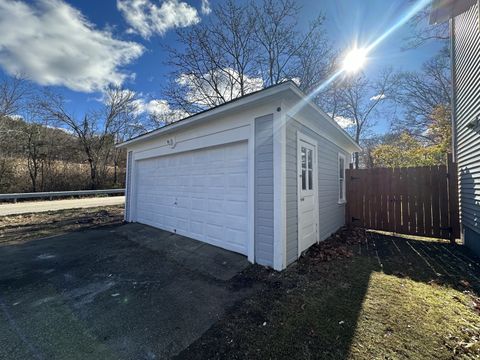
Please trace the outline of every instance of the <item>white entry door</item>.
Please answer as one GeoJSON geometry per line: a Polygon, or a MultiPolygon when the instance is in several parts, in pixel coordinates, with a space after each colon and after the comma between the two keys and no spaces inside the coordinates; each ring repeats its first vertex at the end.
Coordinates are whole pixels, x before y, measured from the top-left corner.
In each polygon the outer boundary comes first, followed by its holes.
{"type": "Polygon", "coordinates": [[[298,142],[298,171],[299,175],[298,188],[298,219],[299,255],[317,241],[318,226],[317,211],[318,202],[317,193],[317,183],[318,175],[317,173],[316,146],[313,141],[305,141],[300,138],[298,142]]]}

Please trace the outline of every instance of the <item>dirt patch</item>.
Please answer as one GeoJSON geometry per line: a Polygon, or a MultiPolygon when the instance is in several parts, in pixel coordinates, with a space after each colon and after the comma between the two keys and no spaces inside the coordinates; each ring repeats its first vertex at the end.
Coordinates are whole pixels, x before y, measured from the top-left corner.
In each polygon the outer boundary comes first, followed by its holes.
{"type": "Polygon", "coordinates": [[[111,206],[107,207],[95,208],[75,209],[8,216],[0,217],[0,243],[12,242],[13,243],[36,239],[99,226],[119,224],[123,221],[123,206],[111,206]]]}

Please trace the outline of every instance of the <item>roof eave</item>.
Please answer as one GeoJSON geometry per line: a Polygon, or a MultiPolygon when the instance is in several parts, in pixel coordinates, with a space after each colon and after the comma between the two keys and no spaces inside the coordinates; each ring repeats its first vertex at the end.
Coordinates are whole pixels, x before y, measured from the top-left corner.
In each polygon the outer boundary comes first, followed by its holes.
{"type": "Polygon", "coordinates": [[[334,126],[338,130],[351,146],[351,150],[354,152],[359,152],[363,150],[358,143],[338,124],[335,120],[326,113],[314,102],[297,87],[296,86],[292,89],[302,100],[306,100],[306,103],[317,112],[334,126]]]}
{"type": "Polygon", "coordinates": [[[162,134],[166,134],[188,126],[194,122],[202,121],[206,121],[210,118],[215,117],[239,107],[241,107],[260,100],[283,92],[289,89],[295,90],[293,83],[289,81],[268,89],[259,92],[249,97],[245,97],[244,99],[240,98],[236,101],[217,108],[213,108],[204,112],[194,115],[186,119],[158,129],[151,132],[115,145],[118,148],[122,148],[146,141],[162,134]]]}

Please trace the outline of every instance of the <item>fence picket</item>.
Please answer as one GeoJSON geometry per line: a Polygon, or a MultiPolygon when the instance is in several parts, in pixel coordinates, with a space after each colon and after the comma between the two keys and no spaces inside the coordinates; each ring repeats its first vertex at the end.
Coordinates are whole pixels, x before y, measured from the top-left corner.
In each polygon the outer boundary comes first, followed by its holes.
{"type": "Polygon", "coordinates": [[[422,236],[455,239],[459,235],[458,206],[458,199],[456,165],[449,157],[448,166],[436,166],[409,168],[347,169],[347,200],[346,221],[348,225],[360,226],[368,228],[422,236]]]}

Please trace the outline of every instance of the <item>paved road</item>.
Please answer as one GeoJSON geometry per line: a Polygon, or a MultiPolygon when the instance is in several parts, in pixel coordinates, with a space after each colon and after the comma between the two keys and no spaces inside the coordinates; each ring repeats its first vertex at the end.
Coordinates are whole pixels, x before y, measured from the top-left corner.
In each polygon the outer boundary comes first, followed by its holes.
{"type": "Polygon", "coordinates": [[[47,201],[21,202],[14,204],[0,204],[0,216],[23,214],[25,213],[54,211],[59,210],[79,208],[84,208],[117,205],[123,204],[125,200],[125,196],[112,196],[110,197],[84,198],[80,199],[57,200],[47,201]]]}

